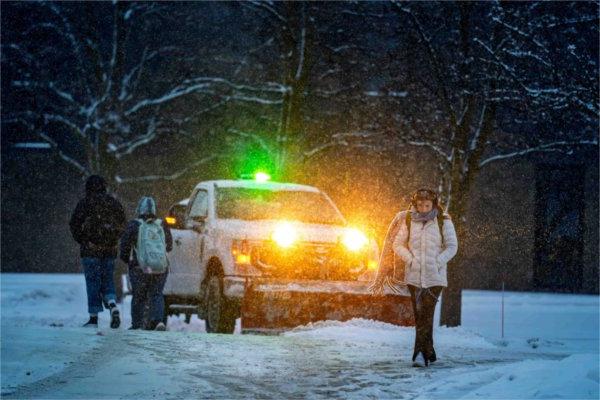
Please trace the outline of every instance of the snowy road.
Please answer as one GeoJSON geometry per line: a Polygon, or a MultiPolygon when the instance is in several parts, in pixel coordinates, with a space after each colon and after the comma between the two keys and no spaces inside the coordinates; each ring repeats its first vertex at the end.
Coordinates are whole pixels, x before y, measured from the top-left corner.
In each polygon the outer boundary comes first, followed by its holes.
{"type": "MultiPolygon", "coordinates": [[[[203,322],[193,319],[189,326],[175,316],[168,321],[172,331],[161,333],[109,329],[104,319],[98,331],[76,327],[85,319],[85,292],[82,275],[28,275],[2,274],[2,398],[13,398],[343,398],[546,398],[560,396],[571,398],[598,398],[598,297],[592,296],[509,294],[507,308],[513,324],[507,323],[508,338],[501,340],[491,334],[490,308],[495,307],[497,295],[489,292],[465,292],[464,310],[469,326],[456,329],[436,328],[435,337],[440,361],[430,368],[411,368],[409,360],[414,330],[371,321],[325,322],[277,336],[233,335],[209,335],[203,332],[203,322]],[[563,325],[565,309],[572,320],[563,325]],[[546,335],[535,335],[536,324],[546,335]],[[548,331],[548,322],[557,328],[548,331]]],[[[126,301],[124,327],[128,326],[128,305],[126,301]]]]}

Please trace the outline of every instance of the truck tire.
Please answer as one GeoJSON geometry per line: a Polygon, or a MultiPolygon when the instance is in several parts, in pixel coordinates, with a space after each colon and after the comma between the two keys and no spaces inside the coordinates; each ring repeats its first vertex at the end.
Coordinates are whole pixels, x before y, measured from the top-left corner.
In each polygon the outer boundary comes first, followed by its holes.
{"type": "Polygon", "coordinates": [[[205,318],[206,330],[209,333],[218,333],[233,334],[235,326],[235,310],[231,303],[223,294],[223,283],[221,277],[216,274],[212,274],[209,278],[207,285],[206,296],[206,320],[205,318]]]}

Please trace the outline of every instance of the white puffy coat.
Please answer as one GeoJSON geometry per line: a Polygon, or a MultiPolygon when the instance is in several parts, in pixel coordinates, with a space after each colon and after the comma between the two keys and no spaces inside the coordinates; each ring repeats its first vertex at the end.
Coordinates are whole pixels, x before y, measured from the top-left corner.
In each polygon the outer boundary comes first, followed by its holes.
{"type": "MultiPolygon", "coordinates": [[[[447,287],[447,263],[456,255],[458,247],[457,238],[454,226],[448,214],[444,214],[443,229],[444,238],[443,243],[437,219],[432,220],[425,223],[421,222],[411,221],[410,234],[410,242],[407,247],[408,232],[406,223],[402,223],[393,244],[394,252],[405,261],[405,282],[416,287],[427,288],[435,286],[447,287]]],[[[401,221],[405,221],[404,214],[401,221]]]]}

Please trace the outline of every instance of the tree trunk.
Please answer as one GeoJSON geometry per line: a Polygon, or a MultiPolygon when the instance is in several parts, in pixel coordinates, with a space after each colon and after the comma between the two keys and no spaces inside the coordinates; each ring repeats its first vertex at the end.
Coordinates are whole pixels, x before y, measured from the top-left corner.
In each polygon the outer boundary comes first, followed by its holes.
{"type": "Polygon", "coordinates": [[[310,68],[310,62],[313,43],[312,32],[312,26],[307,15],[308,11],[304,3],[286,3],[287,18],[289,23],[282,33],[282,41],[285,54],[290,54],[285,66],[286,70],[285,83],[291,89],[284,96],[283,101],[278,142],[278,173],[283,176],[292,176],[297,166],[287,158],[291,155],[296,155],[300,153],[300,140],[304,131],[304,114],[306,91],[310,68]]]}
{"type": "Polygon", "coordinates": [[[461,326],[462,289],[464,286],[464,273],[462,269],[462,263],[463,253],[462,246],[463,230],[464,224],[462,220],[464,213],[464,194],[454,193],[452,205],[448,211],[453,218],[453,222],[456,231],[458,242],[458,251],[456,255],[448,264],[447,270],[448,272],[448,287],[443,291],[441,303],[440,325],[451,327],[461,326]]]}
{"type": "MultiPolygon", "coordinates": [[[[452,183],[450,196],[452,200],[448,212],[452,216],[458,240],[458,252],[454,259],[448,264],[448,287],[442,296],[440,324],[452,327],[461,325],[461,314],[462,290],[466,284],[463,263],[463,244],[466,214],[469,191],[480,169],[479,165],[488,139],[493,132],[496,113],[496,103],[487,104],[485,100],[481,106],[481,124],[470,139],[465,127],[459,149],[456,153],[463,155],[456,158],[452,171],[452,183]],[[466,169],[462,166],[466,165],[466,169]]],[[[470,104],[469,121],[473,118],[475,106],[471,100],[470,104]]],[[[492,91],[496,88],[493,81],[491,87],[492,91]]]]}

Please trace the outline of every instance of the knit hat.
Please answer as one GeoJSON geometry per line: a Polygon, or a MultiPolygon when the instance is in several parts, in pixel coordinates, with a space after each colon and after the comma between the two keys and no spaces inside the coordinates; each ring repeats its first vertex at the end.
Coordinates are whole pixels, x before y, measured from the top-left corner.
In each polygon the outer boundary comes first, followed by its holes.
{"type": "Polygon", "coordinates": [[[427,200],[432,201],[434,209],[438,207],[438,196],[436,192],[432,190],[425,188],[421,188],[414,193],[412,197],[412,201],[411,202],[414,207],[416,207],[418,199],[419,200],[427,200]]]}
{"type": "Polygon", "coordinates": [[[140,199],[135,213],[139,216],[156,216],[156,203],[154,199],[148,196],[145,196],[140,199]]]}

